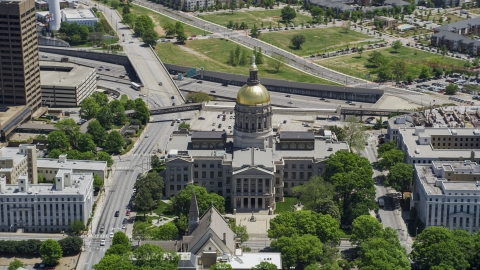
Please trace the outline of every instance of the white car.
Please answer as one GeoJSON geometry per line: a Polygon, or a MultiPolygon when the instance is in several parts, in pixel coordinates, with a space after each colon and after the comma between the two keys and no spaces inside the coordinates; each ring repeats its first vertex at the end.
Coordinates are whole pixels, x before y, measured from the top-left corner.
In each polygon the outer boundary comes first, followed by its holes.
{"type": "Polygon", "coordinates": [[[44,54],[43,53],[42,58],[48,58],[48,56],[44,54]]]}
{"type": "Polygon", "coordinates": [[[106,240],[104,239],[102,239],[100,243],[100,246],[105,246],[106,240]]]}
{"type": "Polygon", "coordinates": [[[109,236],[111,238],[113,238],[114,237],[114,233],[112,231],[109,236]]]}
{"type": "Polygon", "coordinates": [[[149,136],[149,134],[146,134],[145,138],[148,138],[149,136]]]}

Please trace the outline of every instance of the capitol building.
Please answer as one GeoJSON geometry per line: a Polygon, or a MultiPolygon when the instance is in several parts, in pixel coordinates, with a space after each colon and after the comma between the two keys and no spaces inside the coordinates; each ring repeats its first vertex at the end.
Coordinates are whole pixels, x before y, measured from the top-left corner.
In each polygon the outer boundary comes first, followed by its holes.
{"type": "Polygon", "coordinates": [[[234,108],[230,116],[233,120],[233,132],[228,133],[229,130],[199,130],[174,132],[171,136],[166,149],[168,153],[164,180],[166,197],[174,196],[189,184],[204,186],[208,192],[214,192],[224,197],[232,210],[244,212],[273,211],[277,202],[283,201],[284,197],[292,195],[291,188],[306,182],[312,177],[323,173],[326,159],[337,151],[350,151],[346,142],[337,142],[334,137],[325,136],[314,131],[274,130],[272,119],[273,113],[269,91],[260,83],[257,67],[253,56],[249,78],[244,86],[238,91],[234,108]]]}

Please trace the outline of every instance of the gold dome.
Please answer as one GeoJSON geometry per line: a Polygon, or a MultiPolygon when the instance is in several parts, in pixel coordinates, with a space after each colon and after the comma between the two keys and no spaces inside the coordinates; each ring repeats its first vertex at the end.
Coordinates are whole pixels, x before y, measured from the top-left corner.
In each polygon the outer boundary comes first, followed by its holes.
{"type": "Polygon", "coordinates": [[[257,84],[253,85],[246,84],[238,91],[237,95],[236,102],[242,105],[254,105],[265,104],[270,102],[270,95],[267,89],[261,84],[257,84]]]}

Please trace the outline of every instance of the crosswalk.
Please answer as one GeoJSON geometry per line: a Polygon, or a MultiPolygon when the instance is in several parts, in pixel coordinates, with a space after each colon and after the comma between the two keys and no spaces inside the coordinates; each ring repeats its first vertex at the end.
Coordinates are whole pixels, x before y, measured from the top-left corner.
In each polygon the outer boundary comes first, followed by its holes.
{"type": "Polygon", "coordinates": [[[116,170],[119,171],[125,171],[132,170],[132,168],[130,167],[117,167],[116,170]]]}
{"type": "Polygon", "coordinates": [[[153,156],[157,155],[156,153],[152,153],[148,154],[150,153],[147,153],[143,154],[132,154],[129,156],[138,157],[153,156]]]}

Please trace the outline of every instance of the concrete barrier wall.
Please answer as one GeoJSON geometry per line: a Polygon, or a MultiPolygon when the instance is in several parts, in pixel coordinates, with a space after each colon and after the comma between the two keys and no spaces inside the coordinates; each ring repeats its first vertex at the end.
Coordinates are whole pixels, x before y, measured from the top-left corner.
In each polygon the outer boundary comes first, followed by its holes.
{"type": "Polygon", "coordinates": [[[50,38],[51,37],[38,36],[39,47],[40,46],[45,46],[64,47],[70,47],[69,43],[65,41],[60,39],[50,38]]]}
{"type": "MultiPolygon", "coordinates": [[[[291,94],[296,94],[333,99],[351,100],[361,102],[370,102],[374,103],[382,97],[385,91],[379,89],[361,88],[356,88],[341,86],[335,86],[316,84],[296,82],[281,80],[266,78],[261,78],[261,83],[268,88],[269,91],[286,93],[291,94]]],[[[245,84],[248,78],[247,76],[204,70],[200,70],[200,75],[198,76],[204,80],[222,83],[227,82],[232,85],[241,86],[245,84]]],[[[189,67],[179,66],[170,64],[164,64],[171,74],[180,73],[184,73],[192,68],[189,67]]]]}
{"type": "Polygon", "coordinates": [[[95,60],[109,63],[113,64],[126,65],[130,65],[130,61],[129,61],[127,56],[122,54],[114,53],[108,53],[92,50],[73,49],[63,48],[59,48],[39,46],[39,50],[42,52],[51,53],[75,57],[83,58],[91,60],[95,60]]]}

